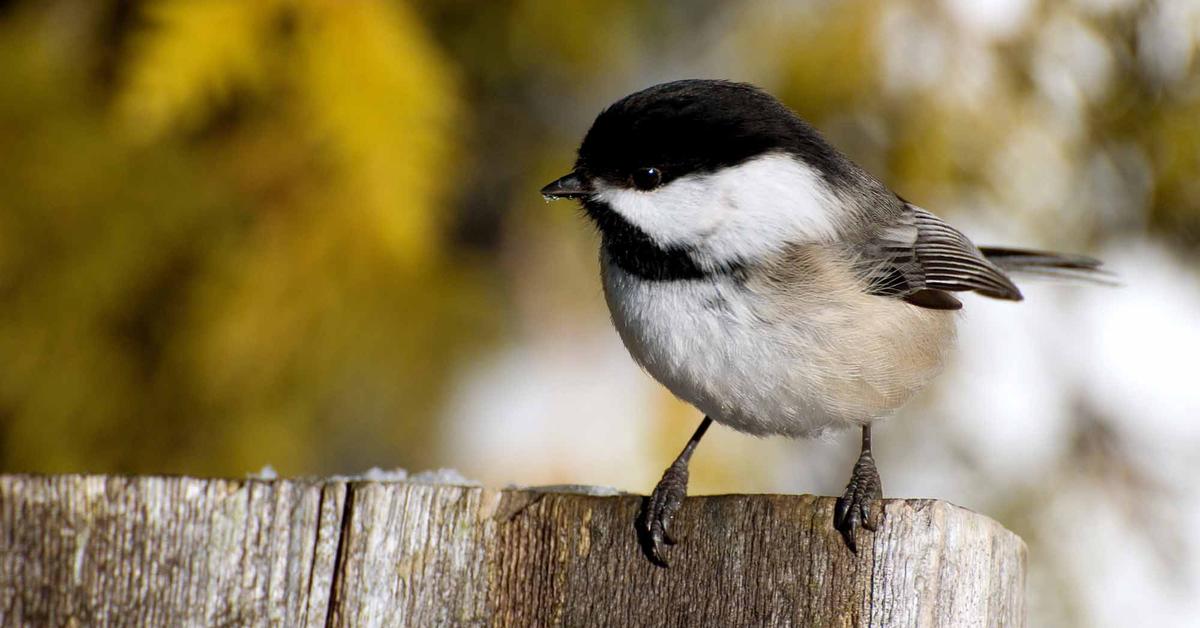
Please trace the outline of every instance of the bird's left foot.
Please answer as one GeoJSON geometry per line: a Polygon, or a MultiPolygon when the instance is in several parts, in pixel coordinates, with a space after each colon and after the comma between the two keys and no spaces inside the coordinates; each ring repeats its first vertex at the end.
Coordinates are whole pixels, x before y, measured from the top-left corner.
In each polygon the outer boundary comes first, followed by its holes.
{"type": "Polygon", "coordinates": [[[842,497],[837,500],[834,513],[834,527],[841,532],[849,549],[853,552],[857,553],[857,537],[861,527],[873,532],[877,529],[882,503],[882,487],[879,474],[869,449],[864,449],[855,465],[848,485],[842,497]]]}

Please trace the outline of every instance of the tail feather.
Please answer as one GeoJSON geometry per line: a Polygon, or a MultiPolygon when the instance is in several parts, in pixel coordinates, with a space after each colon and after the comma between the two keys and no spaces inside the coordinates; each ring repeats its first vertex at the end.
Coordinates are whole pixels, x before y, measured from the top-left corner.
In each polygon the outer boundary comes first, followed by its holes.
{"type": "Polygon", "coordinates": [[[1116,285],[1115,277],[1102,267],[1102,261],[1088,256],[999,247],[979,247],[981,251],[987,259],[1006,272],[1030,276],[1108,285],[1116,285]]]}

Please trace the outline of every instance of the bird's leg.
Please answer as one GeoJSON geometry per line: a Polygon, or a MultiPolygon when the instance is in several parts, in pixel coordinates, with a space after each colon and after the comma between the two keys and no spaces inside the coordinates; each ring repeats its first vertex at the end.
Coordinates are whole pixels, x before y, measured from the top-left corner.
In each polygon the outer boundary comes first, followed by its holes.
{"type": "Polygon", "coordinates": [[[851,552],[857,552],[856,535],[861,526],[872,531],[876,529],[882,505],[876,502],[882,499],[882,484],[871,452],[871,425],[862,426],[862,443],[860,455],[853,469],[850,480],[843,495],[836,503],[834,514],[834,527],[841,532],[851,552]]]}
{"type": "Polygon", "coordinates": [[[651,561],[664,567],[668,565],[663,556],[663,544],[676,544],[669,531],[671,522],[685,499],[689,474],[688,465],[695,448],[713,421],[706,416],[675,460],[667,469],[651,494],[645,502],[637,526],[644,549],[651,561]]]}

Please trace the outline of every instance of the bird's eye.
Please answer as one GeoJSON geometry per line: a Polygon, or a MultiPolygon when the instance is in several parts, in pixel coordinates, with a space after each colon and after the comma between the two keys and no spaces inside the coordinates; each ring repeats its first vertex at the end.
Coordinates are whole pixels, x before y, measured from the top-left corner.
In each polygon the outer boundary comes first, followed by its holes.
{"type": "Polygon", "coordinates": [[[652,167],[634,169],[630,176],[630,180],[634,187],[640,190],[645,191],[651,190],[659,186],[662,181],[662,174],[659,169],[652,167]]]}

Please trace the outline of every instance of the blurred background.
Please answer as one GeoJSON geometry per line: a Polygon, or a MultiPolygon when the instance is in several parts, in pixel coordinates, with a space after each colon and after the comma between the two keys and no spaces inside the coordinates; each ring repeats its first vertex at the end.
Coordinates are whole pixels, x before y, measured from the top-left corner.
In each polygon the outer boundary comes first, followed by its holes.
{"type": "MultiPolygon", "coordinates": [[[[597,236],[571,203],[543,203],[536,190],[571,167],[574,149],[599,109],[629,92],[674,77],[719,77],[756,82],[779,96],[900,194],[950,219],[978,241],[1089,253],[1103,258],[1126,285],[1117,289],[1030,284],[1020,305],[967,296],[957,356],[936,386],[876,431],[876,453],[889,497],[940,497],[990,515],[1022,535],[1030,547],[1030,625],[1186,625],[1200,614],[1200,506],[1194,494],[1200,459],[1200,7],[1196,0],[858,0],[834,2],[436,0],[43,0],[0,3],[0,471],[163,473],[243,476],[269,465],[284,475],[355,473],[371,467],[453,467],[485,484],[581,483],[648,492],[701,418],[634,367],[609,325],[597,278],[597,236]]],[[[692,492],[841,492],[857,452],[857,435],[806,443],[755,439],[718,427],[693,462],[692,492]]]]}

